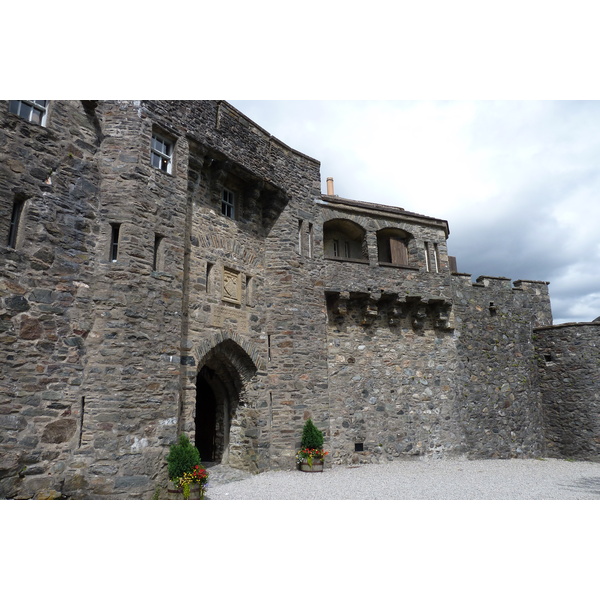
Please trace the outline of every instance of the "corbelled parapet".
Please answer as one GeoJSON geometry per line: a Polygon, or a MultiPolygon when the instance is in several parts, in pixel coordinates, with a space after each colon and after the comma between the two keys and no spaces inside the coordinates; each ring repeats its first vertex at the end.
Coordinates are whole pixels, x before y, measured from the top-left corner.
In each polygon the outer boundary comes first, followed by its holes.
{"type": "Polygon", "coordinates": [[[363,292],[326,290],[325,295],[330,319],[354,318],[363,325],[372,325],[377,319],[388,326],[393,327],[404,325],[409,325],[416,330],[420,330],[427,326],[446,331],[451,331],[454,327],[451,317],[452,302],[447,299],[438,297],[424,297],[417,295],[405,295],[397,293],[384,291],[378,292],[367,291],[363,292]]]}

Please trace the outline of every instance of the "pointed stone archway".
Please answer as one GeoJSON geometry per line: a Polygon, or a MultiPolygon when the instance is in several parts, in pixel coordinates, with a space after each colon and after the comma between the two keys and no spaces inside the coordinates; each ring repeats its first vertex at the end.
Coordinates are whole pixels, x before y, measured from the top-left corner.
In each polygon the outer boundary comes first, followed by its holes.
{"type": "Polygon", "coordinates": [[[225,339],[208,351],[199,363],[199,368],[196,378],[196,389],[194,419],[195,441],[203,463],[218,463],[229,464],[238,468],[251,468],[251,459],[248,455],[251,450],[252,444],[248,437],[248,430],[256,430],[248,395],[248,384],[256,376],[257,368],[249,354],[237,343],[231,339],[225,339]]]}

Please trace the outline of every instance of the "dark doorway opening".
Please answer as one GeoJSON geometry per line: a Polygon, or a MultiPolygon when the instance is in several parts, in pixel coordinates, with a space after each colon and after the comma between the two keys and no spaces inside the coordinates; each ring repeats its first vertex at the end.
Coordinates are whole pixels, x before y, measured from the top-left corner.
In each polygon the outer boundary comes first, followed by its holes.
{"type": "Polygon", "coordinates": [[[214,462],[216,453],[217,398],[209,380],[214,379],[214,374],[208,367],[203,367],[198,376],[196,390],[196,415],[195,419],[196,443],[202,461],[209,462],[214,462]]]}

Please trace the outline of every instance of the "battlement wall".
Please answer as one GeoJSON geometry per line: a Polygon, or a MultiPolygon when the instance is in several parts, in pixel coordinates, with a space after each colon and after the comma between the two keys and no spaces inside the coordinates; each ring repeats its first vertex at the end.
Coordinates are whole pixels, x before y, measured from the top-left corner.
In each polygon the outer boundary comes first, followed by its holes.
{"type": "Polygon", "coordinates": [[[543,426],[540,395],[536,375],[536,355],[532,339],[533,327],[551,323],[551,310],[546,282],[516,280],[512,286],[509,278],[480,276],[475,283],[471,282],[470,275],[458,274],[453,277],[454,297],[454,316],[458,365],[455,383],[457,387],[457,416],[464,433],[466,447],[473,456],[500,457],[539,456],[543,451],[543,426]]]}

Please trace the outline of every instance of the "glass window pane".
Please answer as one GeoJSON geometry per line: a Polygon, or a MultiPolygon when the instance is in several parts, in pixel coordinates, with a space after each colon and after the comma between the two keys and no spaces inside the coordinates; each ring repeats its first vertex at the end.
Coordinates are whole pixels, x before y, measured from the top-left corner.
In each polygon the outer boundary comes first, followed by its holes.
{"type": "Polygon", "coordinates": [[[37,124],[41,124],[42,116],[43,112],[38,109],[33,108],[32,111],[31,118],[31,122],[37,124]]]}
{"type": "Polygon", "coordinates": [[[9,104],[9,112],[19,115],[19,109],[20,101],[10,101],[9,104]]]}
{"type": "Polygon", "coordinates": [[[31,107],[23,102],[21,102],[19,113],[19,117],[20,116],[28,120],[29,120],[30,117],[31,107]]]}

